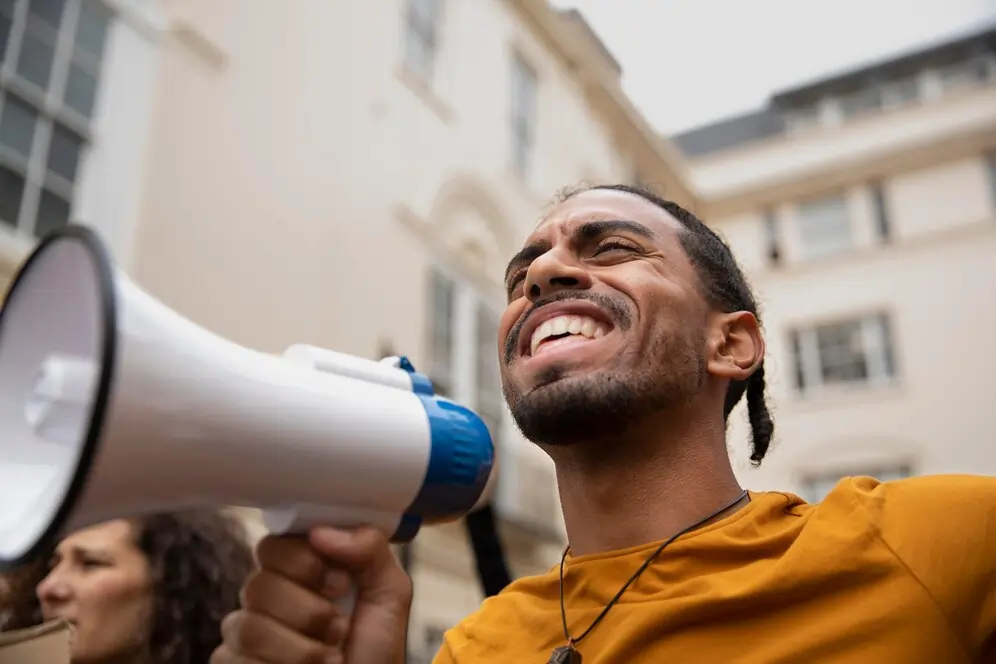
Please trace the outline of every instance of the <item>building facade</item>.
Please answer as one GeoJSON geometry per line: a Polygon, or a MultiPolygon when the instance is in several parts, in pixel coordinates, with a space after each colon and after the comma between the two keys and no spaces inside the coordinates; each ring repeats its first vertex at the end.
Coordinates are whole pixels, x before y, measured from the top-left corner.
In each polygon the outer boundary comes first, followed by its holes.
{"type": "MultiPolygon", "coordinates": [[[[253,348],[276,353],[299,341],[371,358],[401,352],[432,377],[440,391],[480,411],[498,444],[500,470],[493,493],[515,575],[548,569],[564,545],[552,464],[518,435],[503,404],[496,364],[496,325],[504,304],[501,280],[504,264],[532,228],[556,189],[585,181],[649,181],[686,205],[694,205],[677,151],[660,140],[621,92],[619,67],[576,12],[556,12],[543,0],[404,0],[339,4],[318,0],[272,3],[237,0],[71,0],[44,3],[0,1],[3,63],[0,73],[0,279],[7,279],[39,234],[72,220],[97,228],[123,270],[153,295],[206,329],[253,348]]],[[[465,532],[456,524],[423,530],[411,551],[416,594],[410,647],[414,658],[433,655],[443,631],[476,608],[481,600],[465,532]]],[[[257,517],[248,515],[257,536],[262,532],[257,517]]]]}
{"type": "Polygon", "coordinates": [[[775,445],[760,469],[752,470],[746,460],[748,426],[741,415],[733,419],[730,445],[742,478],[752,488],[785,488],[816,501],[843,475],[870,474],[885,480],[914,474],[956,472],[996,474],[996,456],[992,449],[996,423],[988,409],[996,393],[996,349],[988,340],[996,315],[996,30],[989,29],[775,95],[765,109],[676,136],[673,141],[688,155],[692,180],[707,219],[727,237],[761,297],[768,344],[767,375],[777,428],[775,445]]]}

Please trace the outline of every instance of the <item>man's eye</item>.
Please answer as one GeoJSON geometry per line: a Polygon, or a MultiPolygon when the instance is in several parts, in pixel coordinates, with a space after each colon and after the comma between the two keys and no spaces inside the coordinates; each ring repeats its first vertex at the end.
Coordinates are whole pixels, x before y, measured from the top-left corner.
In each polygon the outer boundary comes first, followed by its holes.
{"type": "Polygon", "coordinates": [[[507,283],[507,289],[510,293],[512,291],[521,283],[525,276],[525,270],[519,270],[519,271],[510,276],[507,283]]]}
{"type": "Polygon", "coordinates": [[[594,250],[594,255],[599,255],[609,251],[636,251],[636,247],[627,243],[608,241],[601,244],[594,250]]]}

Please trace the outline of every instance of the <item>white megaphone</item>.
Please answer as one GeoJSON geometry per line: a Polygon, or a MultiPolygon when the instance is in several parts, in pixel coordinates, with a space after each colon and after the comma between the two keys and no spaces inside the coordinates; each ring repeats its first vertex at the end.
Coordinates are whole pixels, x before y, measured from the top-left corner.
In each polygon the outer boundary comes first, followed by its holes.
{"type": "Polygon", "coordinates": [[[30,560],[61,535],[110,519],[203,506],[245,506],[262,508],[267,529],[278,534],[300,533],[312,525],[375,526],[396,542],[411,541],[421,525],[456,520],[472,510],[485,489],[495,457],[491,438],[483,421],[470,410],[433,394],[432,384],[402,357],[379,362],[302,345],[291,346],[282,357],[246,349],[200,328],[141,290],[113,265],[97,234],[81,226],[67,226],[43,238],[17,274],[0,311],[0,569],[30,560]]]}

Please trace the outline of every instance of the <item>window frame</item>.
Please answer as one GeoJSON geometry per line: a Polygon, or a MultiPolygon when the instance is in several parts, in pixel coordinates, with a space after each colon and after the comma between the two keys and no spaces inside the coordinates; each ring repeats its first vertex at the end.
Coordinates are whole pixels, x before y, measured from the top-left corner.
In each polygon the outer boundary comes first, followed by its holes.
{"type": "MultiPolygon", "coordinates": [[[[895,384],[899,378],[899,369],[897,363],[897,342],[893,317],[889,311],[879,310],[794,327],[789,330],[789,346],[793,368],[793,387],[796,394],[807,396],[831,390],[876,388],[895,384]],[[855,324],[861,341],[861,360],[864,364],[865,378],[851,380],[843,379],[827,380],[827,348],[821,345],[820,332],[855,324]]],[[[842,367],[845,362],[837,362],[842,367]]]]}

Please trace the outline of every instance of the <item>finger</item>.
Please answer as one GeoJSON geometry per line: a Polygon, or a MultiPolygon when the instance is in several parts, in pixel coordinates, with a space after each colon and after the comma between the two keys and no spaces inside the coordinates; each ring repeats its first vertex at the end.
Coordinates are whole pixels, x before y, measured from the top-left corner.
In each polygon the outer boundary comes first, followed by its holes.
{"type": "Polygon", "coordinates": [[[332,568],[327,570],[321,595],[327,598],[334,600],[343,598],[349,595],[353,588],[353,582],[352,577],[348,571],[344,569],[332,568]]]}
{"type": "Polygon", "coordinates": [[[249,612],[267,616],[289,628],[302,634],[318,640],[325,640],[328,633],[330,622],[343,614],[332,602],[284,577],[269,571],[263,570],[252,573],[244,585],[240,595],[242,606],[249,612]]]}
{"type": "Polygon", "coordinates": [[[236,654],[224,644],[223,644],[212,653],[208,664],[271,664],[261,660],[241,656],[236,654]]]}
{"type": "Polygon", "coordinates": [[[316,592],[321,592],[328,569],[327,561],[309,545],[307,539],[300,537],[271,535],[263,538],[256,547],[257,559],[261,568],[272,571],[316,592]]]}
{"type": "Polygon", "coordinates": [[[349,531],[319,526],[309,533],[309,541],[317,551],[351,572],[359,594],[367,600],[391,600],[400,604],[411,603],[411,582],[408,576],[400,567],[384,535],[374,528],[364,527],[349,531]]]}
{"type": "Polygon", "coordinates": [[[325,643],[329,645],[340,646],[345,643],[349,633],[351,617],[346,615],[340,615],[333,619],[329,625],[328,631],[325,637],[325,643]]]}
{"type": "Polygon", "coordinates": [[[238,611],[226,616],[221,625],[221,632],[226,651],[237,657],[241,657],[250,662],[293,662],[301,664],[331,664],[342,661],[341,648],[308,638],[283,625],[269,617],[245,611],[238,611]]]}

